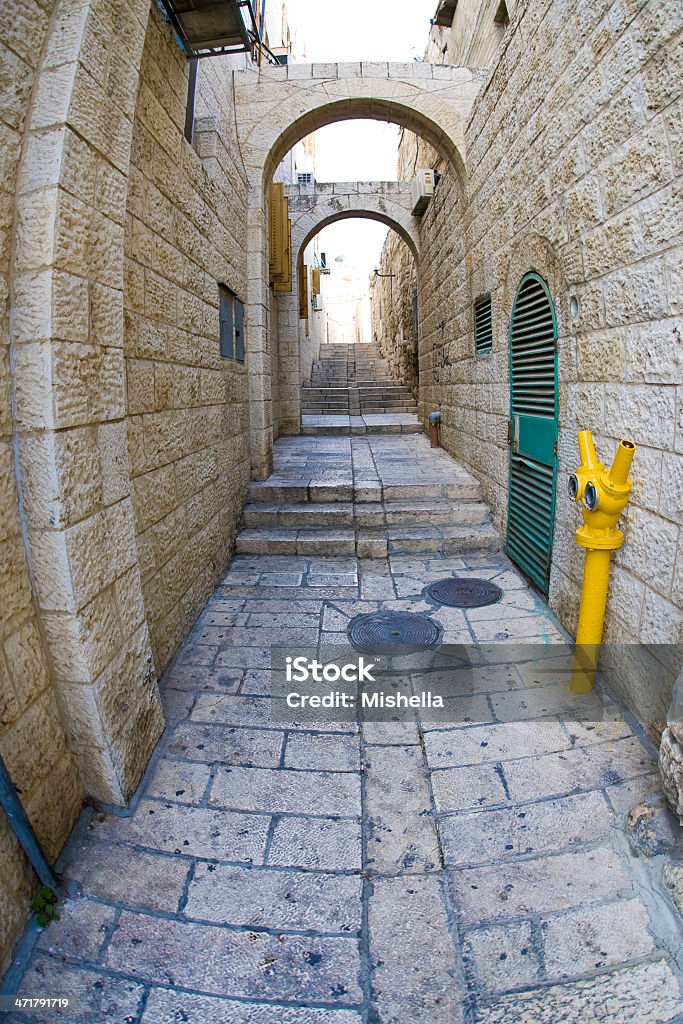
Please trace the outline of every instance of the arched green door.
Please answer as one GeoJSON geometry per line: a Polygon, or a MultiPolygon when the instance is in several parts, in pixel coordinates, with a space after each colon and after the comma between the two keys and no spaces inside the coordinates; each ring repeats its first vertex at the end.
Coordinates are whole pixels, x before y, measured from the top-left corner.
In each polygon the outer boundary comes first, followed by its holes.
{"type": "Polygon", "coordinates": [[[532,272],[523,277],[514,301],[509,335],[510,353],[511,438],[508,516],[506,547],[509,555],[542,591],[548,593],[555,508],[558,424],[557,365],[557,326],[554,308],[547,285],[539,275],[532,272]]]}

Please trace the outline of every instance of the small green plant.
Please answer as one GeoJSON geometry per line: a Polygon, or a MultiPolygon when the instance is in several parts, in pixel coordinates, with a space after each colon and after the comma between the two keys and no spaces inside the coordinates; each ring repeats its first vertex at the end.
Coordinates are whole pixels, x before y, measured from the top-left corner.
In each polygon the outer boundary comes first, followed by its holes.
{"type": "Polygon", "coordinates": [[[57,912],[56,908],[57,902],[57,897],[53,891],[46,886],[41,886],[34,896],[32,902],[33,908],[36,914],[37,921],[40,927],[46,927],[50,922],[59,920],[60,916],[57,912]]]}

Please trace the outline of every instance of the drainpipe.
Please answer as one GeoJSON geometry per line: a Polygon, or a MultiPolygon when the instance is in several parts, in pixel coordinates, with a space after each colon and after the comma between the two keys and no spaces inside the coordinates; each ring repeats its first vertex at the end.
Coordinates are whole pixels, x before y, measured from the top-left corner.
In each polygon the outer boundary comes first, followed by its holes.
{"type": "Polygon", "coordinates": [[[0,806],[4,811],[11,827],[42,884],[52,890],[55,894],[59,894],[60,890],[58,882],[49,865],[28,817],[8,774],[4,761],[0,758],[0,806]]]}

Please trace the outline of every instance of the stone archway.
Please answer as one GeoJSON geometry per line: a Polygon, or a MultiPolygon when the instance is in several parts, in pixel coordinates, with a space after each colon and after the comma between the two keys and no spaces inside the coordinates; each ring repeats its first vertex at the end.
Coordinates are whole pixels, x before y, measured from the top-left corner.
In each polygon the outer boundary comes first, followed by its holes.
{"type": "Polygon", "coordinates": [[[364,182],[330,183],[286,187],[292,229],[293,288],[291,293],[281,293],[276,296],[276,310],[277,324],[273,325],[278,344],[277,361],[278,381],[273,384],[277,394],[277,426],[282,433],[297,433],[300,426],[300,388],[304,374],[300,361],[301,342],[298,303],[298,282],[303,252],[317,233],[330,224],[344,219],[359,218],[371,219],[385,224],[396,232],[409,247],[417,264],[419,256],[419,238],[416,219],[412,216],[411,187],[408,182],[364,182]]]}
{"type": "Polygon", "coordinates": [[[250,393],[252,472],[256,479],[266,479],[272,468],[273,420],[269,337],[268,234],[267,185],[279,161],[296,142],[317,129],[334,122],[351,119],[382,119],[402,126],[418,134],[444,156],[452,173],[465,184],[465,126],[475,99],[486,77],[485,72],[463,67],[438,66],[420,62],[406,63],[367,62],[363,63],[301,64],[234,73],[236,122],[240,148],[249,179],[247,245],[251,256],[248,287],[248,362],[250,393]]]}

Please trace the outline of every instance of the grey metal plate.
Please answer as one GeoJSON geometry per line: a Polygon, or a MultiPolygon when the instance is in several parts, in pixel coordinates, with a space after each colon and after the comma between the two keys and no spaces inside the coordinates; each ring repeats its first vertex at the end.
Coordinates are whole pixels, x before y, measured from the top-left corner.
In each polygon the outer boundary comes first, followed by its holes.
{"type": "Polygon", "coordinates": [[[348,632],[351,644],[358,650],[376,654],[408,654],[418,652],[426,648],[435,646],[440,642],[441,630],[438,624],[425,615],[408,612],[378,612],[358,616],[351,621],[348,632]]]}
{"type": "Polygon", "coordinates": [[[487,580],[475,578],[458,578],[450,577],[436,582],[427,587],[424,591],[425,595],[443,605],[462,608],[472,608],[481,607],[495,603],[501,599],[503,592],[498,586],[487,580]]]}

